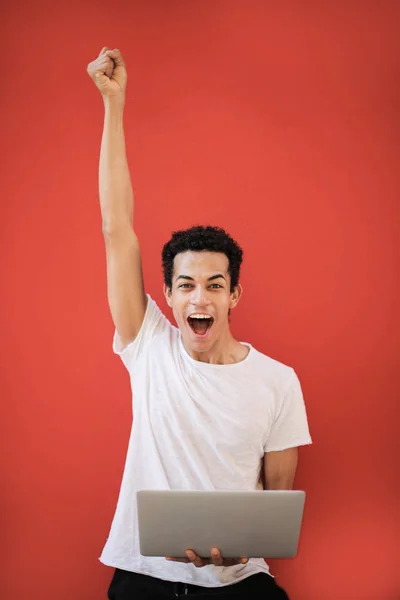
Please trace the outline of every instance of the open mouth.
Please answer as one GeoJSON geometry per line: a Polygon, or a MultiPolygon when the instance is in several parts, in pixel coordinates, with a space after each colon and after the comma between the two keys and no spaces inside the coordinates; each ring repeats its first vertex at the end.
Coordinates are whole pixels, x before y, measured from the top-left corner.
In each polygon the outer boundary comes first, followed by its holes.
{"type": "Polygon", "coordinates": [[[214,321],[214,318],[208,315],[190,315],[187,320],[191,328],[196,335],[202,336],[206,335],[206,334],[211,327],[214,321]]]}

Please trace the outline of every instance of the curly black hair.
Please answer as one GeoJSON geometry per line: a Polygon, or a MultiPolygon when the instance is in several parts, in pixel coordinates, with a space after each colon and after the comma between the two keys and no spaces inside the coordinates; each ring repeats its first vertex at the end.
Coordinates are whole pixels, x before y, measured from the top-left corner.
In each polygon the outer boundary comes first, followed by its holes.
{"type": "Polygon", "coordinates": [[[227,257],[229,262],[228,270],[231,280],[231,292],[233,292],[239,281],[240,269],[243,257],[243,251],[238,244],[223,228],[210,226],[194,226],[188,229],[176,231],[172,233],[172,237],[164,246],[162,252],[162,265],[165,285],[171,290],[174,264],[174,259],[177,254],[187,251],[204,251],[224,253],[227,257]]]}

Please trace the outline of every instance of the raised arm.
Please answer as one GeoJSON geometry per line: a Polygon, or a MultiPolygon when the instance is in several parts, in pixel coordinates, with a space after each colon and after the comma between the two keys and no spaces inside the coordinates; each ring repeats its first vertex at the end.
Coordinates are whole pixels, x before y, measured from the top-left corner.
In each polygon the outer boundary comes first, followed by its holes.
{"type": "Polygon", "coordinates": [[[99,174],[99,191],[103,233],[106,251],[108,300],[113,321],[124,346],[134,340],[142,324],[146,308],[146,297],[144,289],[139,242],[133,229],[133,217],[134,199],[126,153],[123,122],[127,77],[125,63],[119,50],[108,50],[105,46],[100,53],[97,59],[90,63],[87,68],[88,73],[100,91],[104,102],[104,124],[100,155],[99,174]]]}

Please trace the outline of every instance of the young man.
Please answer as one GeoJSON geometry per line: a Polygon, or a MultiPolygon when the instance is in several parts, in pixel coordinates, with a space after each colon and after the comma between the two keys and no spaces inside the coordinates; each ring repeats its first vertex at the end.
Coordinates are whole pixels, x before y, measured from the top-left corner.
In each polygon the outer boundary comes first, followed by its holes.
{"type": "Polygon", "coordinates": [[[100,560],[115,570],[108,594],[110,600],[189,597],[231,599],[284,599],[288,596],[271,575],[264,560],[248,558],[224,559],[217,548],[211,550],[211,560],[198,557],[189,548],[185,557],[152,558],[140,556],[135,498],[137,489],[251,490],[262,489],[262,474],[268,489],[291,489],[298,460],[298,446],[311,443],[300,385],[294,370],[267,357],[248,344],[239,343],[230,332],[228,314],[238,304],[241,294],[239,279],[242,251],[235,241],[220,228],[196,227],[175,233],[163,249],[164,292],[167,303],[172,308],[178,329],[170,323],[144,289],[139,244],[133,228],[133,196],[125,149],[123,119],[127,74],[121,52],[103,48],[98,58],[89,64],[88,72],[103,96],[105,113],[99,172],[100,201],[107,262],[108,300],[116,329],[113,347],[130,373],[135,414],[118,504],[109,536],[100,560]]]}

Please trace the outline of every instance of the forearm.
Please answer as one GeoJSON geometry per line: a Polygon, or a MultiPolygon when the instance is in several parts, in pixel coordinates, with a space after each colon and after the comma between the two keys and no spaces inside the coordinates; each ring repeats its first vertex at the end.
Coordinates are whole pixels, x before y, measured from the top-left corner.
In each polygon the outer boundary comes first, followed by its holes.
{"type": "Polygon", "coordinates": [[[293,477],[277,477],[275,478],[271,478],[264,483],[264,490],[289,490],[293,489],[293,477]]]}
{"type": "Polygon", "coordinates": [[[99,168],[99,192],[103,231],[107,233],[127,224],[133,225],[133,192],[126,154],[123,120],[123,103],[120,99],[110,98],[105,98],[104,103],[105,109],[103,133],[101,145],[99,168]]]}

